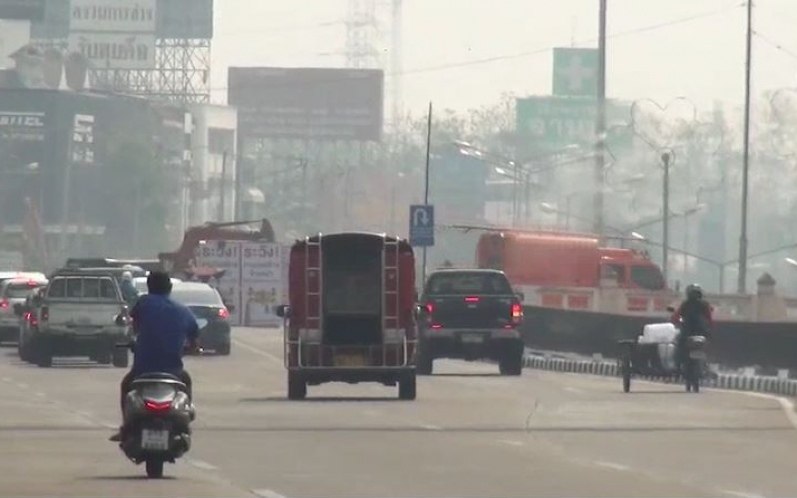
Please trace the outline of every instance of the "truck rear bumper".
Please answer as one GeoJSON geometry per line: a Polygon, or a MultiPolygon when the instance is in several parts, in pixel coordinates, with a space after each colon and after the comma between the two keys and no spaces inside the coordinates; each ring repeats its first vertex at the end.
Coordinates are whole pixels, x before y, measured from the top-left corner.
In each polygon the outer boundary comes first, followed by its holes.
{"type": "Polygon", "coordinates": [[[524,344],[517,330],[504,330],[437,329],[439,330],[426,330],[421,341],[420,350],[424,356],[435,358],[448,358],[472,360],[485,359],[499,360],[509,355],[522,355],[524,348],[524,344]]]}
{"type": "Polygon", "coordinates": [[[405,367],[358,367],[354,368],[336,367],[303,368],[299,367],[288,367],[289,375],[300,376],[308,385],[316,385],[331,382],[343,382],[352,384],[366,382],[374,382],[386,385],[394,385],[403,378],[415,376],[415,367],[410,365],[405,367]]]}
{"type": "Polygon", "coordinates": [[[55,356],[83,356],[92,354],[96,352],[102,352],[113,351],[116,345],[128,341],[126,334],[115,334],[107,333],[87,335],[52,333],[46,333],[40,332],[31,338],[32,345],[38,349],[43,348],[55,356]]]}

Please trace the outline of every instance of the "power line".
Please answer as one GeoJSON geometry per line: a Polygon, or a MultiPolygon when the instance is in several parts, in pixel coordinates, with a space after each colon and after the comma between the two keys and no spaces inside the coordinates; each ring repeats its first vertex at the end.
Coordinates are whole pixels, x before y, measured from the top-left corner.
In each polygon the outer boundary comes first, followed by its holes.
{"type": "Polygon", "coordinates": [[[790,49],[766,35],[754,29],[753,34],[772,47],[797,60],[797,52],[790,49]]]}
{"type": "MultiPolygon", "coordinates": [[[[486,64],[529,57],[547,53],[562,43],[533,50],[484,58],[425,67],[407,70],[396,73],[386,72],[385,77],[400,75],[404,76],[445,70],[486,64]]],[[[735,8],[743,7],[747,3],[736,3],[723,8],[682,17],[663,22],[622,31],[608,35],[607,38],[612,39],[626,37],[642,33],[653,31],[719,15],[735,8]]],[[[592,38],[585,40],[577,41],[576,44],[582,44],[596,42],[598,38],[592,38]]],[[[213,87],[212,91],[227,91],[230,87],[213,87]]],[[[338,81],[345,80],[345,78],[336,78],[329,81],[338,81]]],[[[313,83],[320,83],[320,80],[313,83]]]]}

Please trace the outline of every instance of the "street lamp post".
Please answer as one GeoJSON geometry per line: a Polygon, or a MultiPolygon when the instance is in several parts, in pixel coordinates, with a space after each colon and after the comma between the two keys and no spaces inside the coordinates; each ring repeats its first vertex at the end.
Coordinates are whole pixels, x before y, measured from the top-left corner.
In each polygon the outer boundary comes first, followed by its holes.
{"type": "Polygon", "coordinates": [[[668,271],[669,227],[669,179],[670,165],[672,156],[670,152],[664,152],[661,156],[663,167],[663,185],[662,189],[663,217],[663,233],[662,256],[662,271],[665,282],[668,282],[668,271]]]}

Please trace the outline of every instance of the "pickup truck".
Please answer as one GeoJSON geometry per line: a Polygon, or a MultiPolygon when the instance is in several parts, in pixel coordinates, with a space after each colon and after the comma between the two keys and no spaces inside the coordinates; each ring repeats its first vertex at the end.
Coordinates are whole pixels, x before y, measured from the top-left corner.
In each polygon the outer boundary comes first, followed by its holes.
{"type": "Polygon", "coordinates": [[[86,272],[79,270],[61,270],[52,275],[46,288],[34,295],[27,306],[19,304],[15,305],[15,312],[22,318],[19,343],[19,350],[23,360],[34,363],[41,367],[51,367],[54,357],[85,357],[102,364],[112,363],[115,367],[123,368],[128,366],[128,350],[115,347],[120,343],[128,342],[130,337],[129,314],[117,282],[112,273],[86,272]]]}
{"type": "Polygon", "coordinates": [[[417,374],[428,375],[432,373],[434,360],[438,358],[455,358],[470,361],[488,359],[498,361],[501,375],[521,375],[524,345],[519,328],[523,319],[523,310],[521,300],[514,292],[505,274],[498,270],[451,269],[433,272],[428,278],[417,310],[420,333],[417,366],[417,374]]]}

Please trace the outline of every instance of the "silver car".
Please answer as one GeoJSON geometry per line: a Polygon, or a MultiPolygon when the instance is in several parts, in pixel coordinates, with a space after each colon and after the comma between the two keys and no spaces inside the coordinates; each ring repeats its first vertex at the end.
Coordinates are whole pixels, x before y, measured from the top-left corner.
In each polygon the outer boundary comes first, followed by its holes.
{"type": "Polygon", "coordinates": [[[24,304],[28,296],[36,290],[47,285],[47,280],[43,275],[39,276],[34,274],[29,277],[23,277],[17,276],[3,280],[0,284],[0,342],[17,342],[19,334],[19,317],[15,313],[14,306],[17,304],[24,304]]]}

